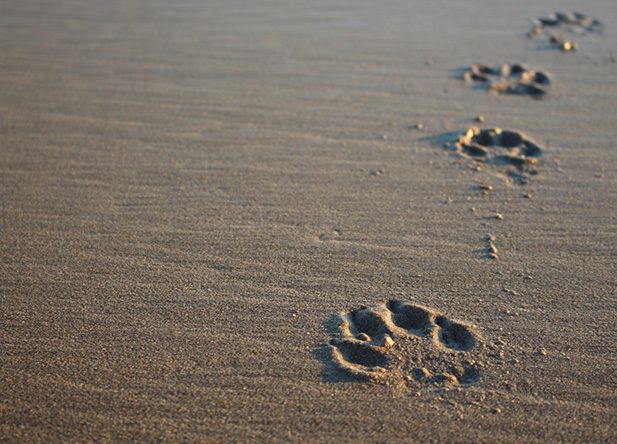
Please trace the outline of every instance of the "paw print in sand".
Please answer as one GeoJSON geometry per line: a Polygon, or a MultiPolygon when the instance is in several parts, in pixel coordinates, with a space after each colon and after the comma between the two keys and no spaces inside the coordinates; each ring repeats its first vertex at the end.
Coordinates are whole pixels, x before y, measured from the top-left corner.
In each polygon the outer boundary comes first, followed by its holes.
{"type": "Polygon", "coordinates": [[[370,307],[363,307],[339,314],[338,330],[331,340],[329,347],[331,360],[337,368],[353,377],[366,380],[399,382],[405,384],[470,385],[480,381],[480,373],[478,357],[483,347],[483,343],[473,327],[458,321],[453,320],[429,308],[396,300],[370,307]]]}
{"type": "Polygon", "coordinates": [[[538,35],[551,29],[560,29],[578,34],[593,33],[601,33],[603,29],[603,23],[596,18],[587,16],[584,14],[577,12],[565,13],[567,12],[555,12],[546,17],[539,17],[533,21],[533,29],[527,34],[530,38],[538,35]]]}
{"type": "Polygon", "coordinates": [[[480,129],[476,127],[471,127],[458,135],[448,146],[459,156],[472,162],[478,166],[485,165],[493,168],[508,180],[518,184],[523,184],[527,183],[529,176],[538,174],[536,168],[543,153],[543,149],[524,134],[520,132],[509,130],[503,130],[499,128],[480,129]]]}
{"type": "Polygon", "coordinates": [[[582,35],[589,33],[601,33],[603,29],[603,23],[596,18],[590,17],[578,12],[567,13],[561,12],[556,12],[546,17],[541,17],[534,20],[532,30],[526,34],[528,37],[533,38],[542,35],[547,36],[551,45],[565,52],[573,51],[577,48],[577,44],[554,31],[561,30],[582,35]]]}
{"type": "Polygon", "coordinates": [[[550,77],[546,72],[533,70],[520,64],[504,64],[499,67],[491,67],[480,64],[474,64],[463,72],[463,78],[467,81],[479,84],[487,90],[500,94],[507,94],[526,95],[536,98],[541,98],[546,95],[551,83],[550,77]]]}

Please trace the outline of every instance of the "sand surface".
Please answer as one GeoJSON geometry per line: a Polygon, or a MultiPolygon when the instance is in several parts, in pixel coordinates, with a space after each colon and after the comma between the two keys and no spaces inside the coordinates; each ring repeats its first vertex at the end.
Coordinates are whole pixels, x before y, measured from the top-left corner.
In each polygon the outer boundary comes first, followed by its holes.
{"type": "Polygon", "coordinates": [[[580,1],[304,1],[9,1],[0,4],[0,440],[11,442],[124,441],[293,442],[616,442],[617,432],[617,11],[614,0],[580,1]],[[414,358],[438,371],[474,352],[480,379],[450,386],[405,378],[405,366],[371,382],[337,364],[327,341],[336,333],[336,316],[366,306],[386,314],[380,303],[395,298],[470,327],[477,347],[470,351],[447,348],[447,338],[395,333],[386,366],[414,358]],[[443,135],[475,125],[522,131],[542,147],[543,157],[526,185],[510,184],[496,165],[475,171],[469,160],[443,147],[443,135]],[[498,95],[455,78],[455,71],[473,63],[523,63],[551,74],[550,93],[542,100],[516,95],[498,95]],[[603,34],[573,35],[579,51],[563,53],[525,36],[532,19],[557,9],[580,10],[605,22],[603,34]],[[487,257],[492,242],[500,259],[487,257]]]}

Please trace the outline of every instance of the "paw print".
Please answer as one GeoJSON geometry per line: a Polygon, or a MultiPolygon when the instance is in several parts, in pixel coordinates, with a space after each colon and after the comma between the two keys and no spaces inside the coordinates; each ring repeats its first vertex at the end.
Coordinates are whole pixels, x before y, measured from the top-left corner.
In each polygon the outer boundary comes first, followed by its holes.
{"type": "Polygon", "coordinates": [[[451,319],[429,308],[397,300],[390,301],[371,307],[363,307],[340,314],[338,330],[332,339],[329,346],[332,360],[339,369],[354,377],[372,380],[398,379],[403,382],[412,383],[456,384],[467,385],[480,381],[480,372],[473,355],[483,347],[479,337],[472,326],[451,319]]]}

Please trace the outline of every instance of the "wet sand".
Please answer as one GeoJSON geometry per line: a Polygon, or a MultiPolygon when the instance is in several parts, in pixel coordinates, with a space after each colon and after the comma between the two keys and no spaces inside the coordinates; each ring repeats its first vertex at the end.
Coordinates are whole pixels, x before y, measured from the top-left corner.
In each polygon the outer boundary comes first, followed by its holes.
{"type": "Polygon", "coordinates": [[[317,1],[107,2],[60,0],[52,2],[2,2],[0,14],[0,439],[9,442],[124,441],[293,442],[609,442],[617,440],[617,125],[617,11],[612,0],[588,2],[427,2],[317,1]],[[336,362],[329,344],[338,315],[392,299],[427,308],[434,337],[415,330],[406,338],[407,317],[386,325],[394,339],[385,361],[390,376],[366,381],[336,362]],[[472,126],[522,131],[542,148],[542,158],[522,184],[514,182],[498,167],[481,165],[443,146],[443,137],[472,126]],[[541,101],[524,95],[495,94],[456,77],[456,71],[474,64],[523,63],[551,75],[550,91],[541,101]],[[402,377],[417,361],[443,372],[467,351],[448,348],[435,316],[439,313],[472,329],[480,379],[447,385],[402,377]],[[603,34],[573,35],[578,51],[565,53],[527,36],[532,19],[555,9],[580,10],[605,22],[603,34]],[[492,243],[499,259],[489,257],[492,243]]]}

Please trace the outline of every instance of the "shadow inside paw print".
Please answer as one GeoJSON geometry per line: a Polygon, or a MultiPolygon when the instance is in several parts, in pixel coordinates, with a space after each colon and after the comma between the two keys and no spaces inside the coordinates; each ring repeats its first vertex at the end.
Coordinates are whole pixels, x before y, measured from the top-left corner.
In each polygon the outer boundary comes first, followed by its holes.
{"type": "Polygon", "coordinates": [[[477,363],[477,356],[483,345],[474,328],[461,322],[453,320],[429,308],[397,300],[390,301],[371,307],[364,307],[341,313],[330,323],[333,334],[324,357],[331,368],[329,380],[361,379],[376,381],[396,380],[408,384],[427,383],[441,385],[469,385],[480,381],[480,372],[477,363]],[[331,377],[333,372],[343,374],[342,378],[331,377]]]}

